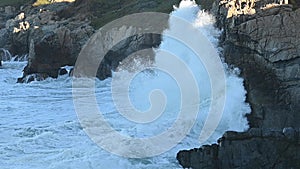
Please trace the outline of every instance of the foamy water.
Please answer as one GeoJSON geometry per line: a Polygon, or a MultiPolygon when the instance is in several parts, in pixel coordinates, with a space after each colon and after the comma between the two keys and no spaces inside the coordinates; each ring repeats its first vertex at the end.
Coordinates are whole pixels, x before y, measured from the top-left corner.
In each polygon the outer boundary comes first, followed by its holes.
{"type": "MultiPolygon", "coordinates": [[[[80,125],[74,108],[72,94],[72,79],[66,76],[62,76],[57,79],[48,79],[44,81],[25,84],[16,84],[17,78],[21,76],[26,62],[4,62],[0,70],[0,154],[0,169],[38,169],[42,168],[49,169],[71,168],[86,169],[112,168],[116,169],[149,168],[181,168],[176,160],[176,153],[182,149],[189,149],[201,146],[198,139],[201,130],[209,108],[210,84],[206,82],[210,80],[205,69],[200,61],[196,59],[195,54],[182,44],[168,37],[163,37],[163,41],[157,52],[156,60],[163,56],[159,55],[159,50],[166,50],[181,58],[189,66],[195,75],[201,96],[199,115],[193,128],[184,140],[172,149],[156,157],[140,159],[129,159],[117,156],[105,151],[92,142],[80,125]]],[[[144,111],[151,106],[148,99],[149,93],[155,89],[161,89],[165,93],[167,100],[166,110],[158,120],[149,124],[137,124],[128,121],[118,113],[112,99],[111,86],[111,78],[104,81],[96,80],[96,94],[99,107],[107,121],[120,133],[134,137],[147,137],[156,135],[162,132],[172,125],[177,116],[180,102],[179,86],[170,76],[160,71],[155,71],[151,73],[140,73],[132,81],[129,91],[129,95],[133,105],[137,108],[144,111]]],[[[250,112],[250,108],[245,102],[245,90],[243,86],[243,80],[236,75],[238,71],[226,70],[226,86],[227,90],[225,107],[221,122],[216,130],[206,143],[215,143],[220,136],[227,130],[243,131],[248,128],[247,122],[244,115],[250,112]]],[[[208,14],[200,11],[197,5],[190,1],[183,1],[179,7],[171,15],[184,18],[198,29],[216,46],[219,33],[213,26],[214,19],[208,14]]],[[[115,72],[115,76],[126,74],[128,72],[115,72]]],[[[171,24],[170,30],[165,31],[170,31],[177,25],[171,24]]],[[[186,34],[190,32],[181,31],[186,34]]]]}

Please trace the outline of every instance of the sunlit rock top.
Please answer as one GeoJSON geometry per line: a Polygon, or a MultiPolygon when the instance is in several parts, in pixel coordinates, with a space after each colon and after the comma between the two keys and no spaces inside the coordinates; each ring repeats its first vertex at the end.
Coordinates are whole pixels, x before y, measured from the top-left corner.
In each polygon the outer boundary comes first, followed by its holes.
{"type": "Polygon", "coordinates": [[[288,0],[222,0],[221,2],[220,0],[220,5],[225,5],[225,7],[229,9],[228,10],[227,18],[230,18],[234,16],[243,15],[241,14],[247,15],[251,15],[256,13],[256,11],[255,7],[257,7],[256,4],[258,2],[260,3],[261,9],[265,8],[269,8],[275,6],[287,4],[289,3],[288,0]]]}

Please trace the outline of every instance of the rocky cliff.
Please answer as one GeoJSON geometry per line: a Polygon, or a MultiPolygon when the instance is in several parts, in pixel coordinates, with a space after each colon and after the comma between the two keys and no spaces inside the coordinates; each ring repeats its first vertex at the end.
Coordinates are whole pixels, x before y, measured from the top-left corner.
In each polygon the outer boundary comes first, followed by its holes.
{"type": "MultiPolygon", "coordinates": [[[[4,48],[9,50],[13,56],[23,57],[24,55],[28,56],[28,64],[24,70],[24,76],[17,81],[19,82],[24,82],[28,80],[27,76],[33,74],[41,80],[47,77],[58,77],[58,70],[65,65],[73,65],[81,48],[94,32],[94,29],[89,25],[90,21],[85,19],[85,14],[68,17],[63,15],[63,12],[71,7],[75,8],[74,3],[62,2],[60,3],[55,3],[48,5],[35,6],[31,3],[26,4],[19,9],[18,10],[14,8],[13,16],[7,12],[5,13],[7,20],[0,31],[0,48],[4,48]]],[[[28,79],[34,80],[32,77],[28,79]]]]}
{"type": "MultiPolygon", "coordinates": [[[[111,21],[132,13],[148,11],[169,12],[173,9],[171,4],[177,4],[179,0],[168,1],[168,3],[164,3],[158,0],[148,1],[144,0],[136,2],[134,1],[113,1],[91,0],[76,0],[74,3],[56,1],[46,5],[38,5],[38,3],[29,3],[21,7],[20,10],[13,7],[4,7],[5,15],[2,24],[0,31],[0,48],[8,49],[13,55],[23,56],[28,54],[28,65],[25,67],[23,77],[19,78],[17,82],[29,82],[33,80],[42,80],[48,77],[52,77],[56,78],[61,67],[66,65],[73,66],[82,47],[95,31],[98,27],[102,26],[111,21]]],[[[159,45],[161,40],[159,35],[137,35],[136,37],[132,37],[116,47],[106,55],[98,70],[97,77],[103,79],[111,76],[111,70],[115,70],[119,63],[121,61],[133,52],[146,48],[154,47],[159,45]]]]}
{"type": "MultiPolygon", "coordinates": [[[[48,77],[52,77],[57,78],[59,69],[63,66],[68,65],[73,66],[82,47],[96,30],[106,24],[114,20],[129,14],[140,12],[162,12],[169,13],[173,8],[173,4],[178,4],[180,0],[161,1],[159,0],[118,0],[114,1],[104,0],[55,0],[51,1],[33,0],[26,0],[27,4],[21,4],[13,2],[8,4],[17,4],[14,6],[8,6],[0,7],[1,14],[0,15],[0,47],[9,50],[13,56],[17,55],[23,57],[28,55],[28,64],[24,70],[24,76],[18,79],[18,82],[29,82],[34,79],[38,80],[42,80],[48,77]]],[[[139,50],[143,48],[150,48],[159,45],[160,41],[160,37],[156,35],[138,35],[139,37],[133,37],[126,42],[124,46],[114,47],[119,50],[110,51],[105,57],[105,59],[100,66],[97,74],[97,78],[104,79],[111,76],[111,70],[115,70],[119,63],[131,53],[139,50]],[[135,38],[141,41],[134,42],[136,49],[130,48],[126,49],[135,38]],[[152,42],[148,43],[151,38],[152,42]]],[[[204,8],[210,8],[212,4],[213,0],[201,2],[204,8]]]]}
{"type": "MultiPolygon", "coordinates": [[[[252,112],[248,117],[251,129],[242,133],[228,132],[219,140],[218,144],[179,152],[177,158],[180,164],[184,167],[215,169],[238,168],[242,169],[249,168],[300,168],[299,140],[300,116],[300,90],[299,85],[300,73],[300,36],[300,2],[295,0],[245,0],[215,0],[212,10],[217,19],[217,26],[224,31],[219,40],[226,62],[241,69],[241,74],[245,80],[245,86],[248,93],[247,100],[251,106],[252,112]]],[[[0,48],[8,49],[12,54],[21,56],[28,54],[28,64],[24,70],[24,76],[20,78],[18,82],[29,82],[35,78],[39,80],[49,77],[57,77],[60,67],[67,65],[73,65],[82,47],[94,32],[98,28],[113,20],[130,13],[149,11],[169,12],[179,0],[173,0],[165,3],[159,0],[119,0],[115,1],[103,0],[77,0],[73,3],[53,3],[49,5],[32,6],[33,2],[23,5],[20,9],[12,6],[0,7],[0,48]]],[[[111,76],[111,70],[116,68],[121,61],[133,52],[145,48],[156,46],[160,43],[160,36],[147,34],[131,37],[108,52],[96,75],[101,79],[111,76]]],[[[204,8],[210,8],[213,0],[200,2],[204,8]]]]}
{"type": "Polygon", "coordinates": [[[223,55],[227,63],[239,67],[245,80],[245,85],[247,92],[247,101],[250,103],[252,110],[251,114],[247,117],[250,124],[250,130],[243,133],[239,133],[227,132],[217,145],[207,146],[197,149],[179,152],[177,158],[180,164],[185,167],[214,169],[219,168],[238,168],[242,169],[249,168],[300,168],[299,140],[300,116],[300,43],[299,39],[300,35],[300,10],[298,4],[292,1],[292,5],[285,1],[261,0],[243,0],[239,1],[231,0],[217,0],[214,5],[212,11],[218,19],[217,26],[224,30],[220,42],[220,46],[223,47],[223,55]]]}

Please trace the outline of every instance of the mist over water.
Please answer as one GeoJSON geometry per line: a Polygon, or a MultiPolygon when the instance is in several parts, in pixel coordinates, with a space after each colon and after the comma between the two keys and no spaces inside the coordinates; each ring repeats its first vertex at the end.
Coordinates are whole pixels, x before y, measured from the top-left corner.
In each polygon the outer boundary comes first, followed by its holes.
{"type": "MultiPolygon", "coordinates": [[[[178,57],[188,66],[195,77],[201,97],[200,102],[196,103],[200,106],[198,117],[190,133],[176,146],[169,151],[155,157],[142,159],[128,159],[114,155],[99,148],[83,131],[78,121],[72,99],[72,79],[66,76],[61,76],[57,79],[50,78],[40,82],[34,82],[27,84],[16,84],[16,79],[21,76],[26,62],[4,62],[0,70],[0,83],[1,87],[0,94],[0,169],[38,169],[42,168],[49,169],[68,168],[77,169],[113,168],[118,169],[147,168],[181,168],[176,160],[176,154],[179,150],[200,147],[199,136],[207,115],[210,103],[211,86],[208,74],[204,66],[191,49],[179,41],[163,35],[163,40],[160,46],[156,51],[155,65],[159,65],[164,58],[163,51],[167,51],[178,57]]],[[[117,132],[133,137],[144,138],[157,135],[169,128],[176,119],[180,108],[180,87],[168,73],[156,69],[137,73],[131,81],[129,89],[129,97],[133,106],[140,111],[147,111],[150,107],[149,94],[156,89],[163,91],[166,102],[164,113],[156,120],[147,124],[138,124],[127,120],[117,111],[112,97],[111,85],[112,79],[102,81],[96,80],[96,94],[99,105],[104,117],[117,132]]],[[[206,143],[215,143],[220,136],[227,130],[243,131],[249,127],[244,114],[251,112],[249,106],[245,101],[245,91],[242,79],[237,76],[238,70],[229,70],[224,63],[226,71],[226,101],[222,119],[217,129],[206,143]]],[[[200,10],[198,6],[192,1],[182,1],[179,7],[174,10],[170,15],[182,18],[189,22],[202,32],[212,43],[217,48],[217,38],[220,32],[213,27],[214,20],[212,16],[200,10]]],[[[170,28],[164,32],[165,35],[171,32],[185,34],[192,34],[173,22],[170,17],[170,28]]],[[[131,72],[124,71],[114,72],[115,78],[126,78],[131,72]]],[[[137,61],[137,67],[143,68],[137,61]]],[[[132,105],[120,105],[126,107],[132,105]]]]}

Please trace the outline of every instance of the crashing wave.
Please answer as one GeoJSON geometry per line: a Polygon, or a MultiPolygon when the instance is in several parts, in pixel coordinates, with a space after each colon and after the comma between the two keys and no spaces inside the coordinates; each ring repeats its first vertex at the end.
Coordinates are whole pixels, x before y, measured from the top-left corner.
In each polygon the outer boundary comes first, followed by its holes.
{"type": "Polygon", "coordinates": [[[22,56],[17,55],[13,56],[10,52],[9,50],[2,48],[0,48],[0,61],[8,62],[17,61],[27,61],[28,55],[29,54],[21,55],[22,56]]]}

